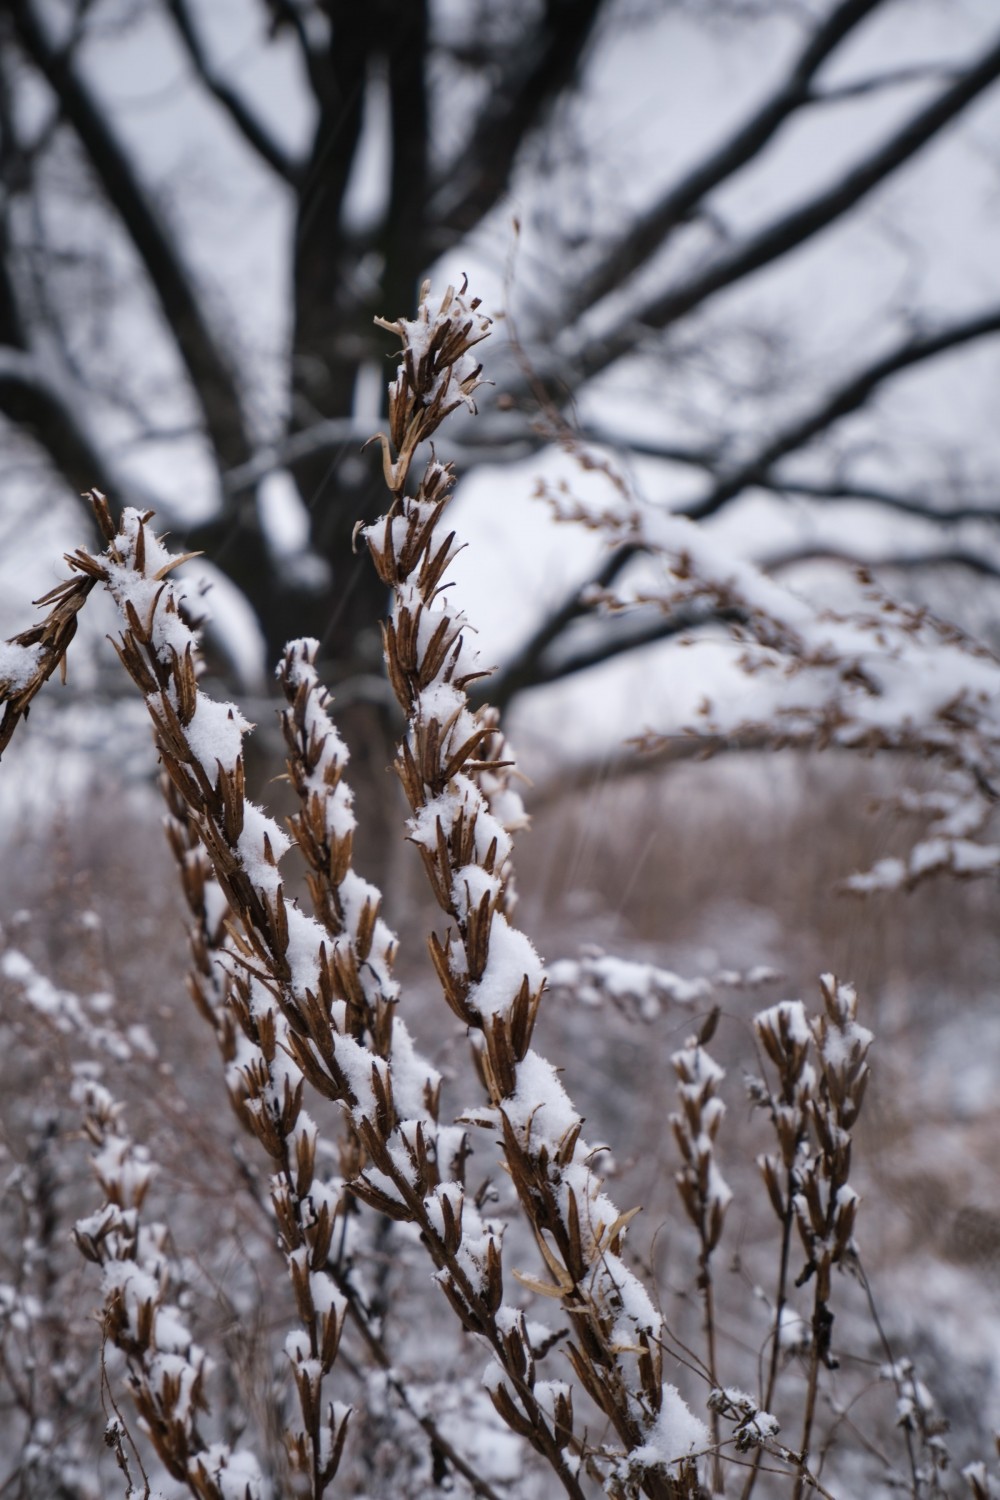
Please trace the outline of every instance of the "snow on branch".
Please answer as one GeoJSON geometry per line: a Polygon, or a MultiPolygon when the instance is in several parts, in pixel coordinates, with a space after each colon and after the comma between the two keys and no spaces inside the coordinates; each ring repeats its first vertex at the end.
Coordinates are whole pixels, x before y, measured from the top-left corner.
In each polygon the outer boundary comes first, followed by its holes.
{"type": "MultiPolygon", "coordinates": [[[[993,872],[1000,864],[1000,847],[981,841],[1000,791],[1000,663],[991,651],[926,610],[893,601],[864,570],[858,570],[863,593],[860,607],[849,613],[821,607],[734,553],[701,524],[637,500],[621,481],[613,486],[611,503],[585,507],[562,491],[544,491],[559,518],[580,522],[601,532],[617,550],[654,559],[660,570],[658,578],[632,570],[590,593],[589,606],[619,611],[654,605],[666,616],[701,608],[705,617],[738,621],[729,628],[740,649],[736,663],[754,682],[757,706],[750,716],[742,703],[705,697],[698,722],[684,726],[684,733],[710,750],[727,741],[807,748],[839,747],[868,754],[883,750],[904,751],[942,766],[948,785],[923,796],[909,792],[904,810],[931,819],[925,838],[915,840],[907,854],[850,878],[846,888],[857,893],[912,886],[940,870],[967,877],[993,872]]],[[[638,741],[643,749],[658,750],[672,735],[649,730],[638,741]]]]}

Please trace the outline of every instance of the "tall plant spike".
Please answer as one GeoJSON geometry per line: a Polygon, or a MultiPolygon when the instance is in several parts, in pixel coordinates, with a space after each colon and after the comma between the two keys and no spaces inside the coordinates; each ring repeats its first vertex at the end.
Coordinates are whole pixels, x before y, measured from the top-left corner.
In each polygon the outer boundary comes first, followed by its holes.
{"type": "MultiPolygon", "coordinates": [[[[621,1242],[628,1220],[604,1194],[576,1111],[552,1068],[530,1045],[545,982],[543,965],[528,939],[508,920],[506,890],[510,850],[509,803],[497,817],[487,803],[482,779],[496,779],[505,767],[490,756],[495,746],[496,720],[471,713],[466,688],[482,672],[465,636],[466,619],[446,601],[446,571],[458,548],[444,517],[454,484],[451,468],[430,457],[412,498],[405,493],[415,452],[459,403],[473,408],[482,373],[471,351],[489,334],[489,322],[462,290],[450,289],[434,313],[425,286],[416,320],[385,324],[402,342],[401,366],[389,390],[389,437],[380,436],[391,502],[386,515],[363,531],[379,576],[393,590],[393,610],[384,634],[388,674],[408,724],[395,764],[411,809],[410,831],[449,929],[431,940],[431,954],[448,1007],[470,1028],[477,1068],[488,1097],[493,1127],[545,1267],[544,1280],[522,1279],[561,1302],[575,1331],[568,1355],[578,1380],[612,1425],[620,1447],[600,1454],[608,1493],[672,1497],[696,1493],[698,1475],[691,1454],[707,1445],[708,1433],[662,1376],[661,1318],[647,1292],[621,1259],[621,1242]]],[[[498,1411],[516,1426],[517,1400],[498,1370],[489,1387],[498,1411]]],[[[572,1392],[567,1386],[556,1396],[559,1427],[572,1424],[572,1392]]]]}

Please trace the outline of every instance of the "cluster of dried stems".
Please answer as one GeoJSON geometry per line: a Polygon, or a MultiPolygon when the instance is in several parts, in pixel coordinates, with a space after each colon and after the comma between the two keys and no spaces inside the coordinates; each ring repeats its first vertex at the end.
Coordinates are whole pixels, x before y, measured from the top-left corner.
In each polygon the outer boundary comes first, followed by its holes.
{"type": "MultiPolygon", "coordinates": [[[[153,1163],[126,1133],[118,1104],[91,1074],[77,1085],[103,1205],[76,1225],[78,1248],[102,1269],[104,1339],[120,1351],[140,1428],[163,1471],[200,1500],[261,1500],[273,1490],[319,1498],[335,1486],[353,1414],[334,1394],[344,1340],[382,1373],[393,1396],[426,1434],[436,1479],[493,1498],[502,1490],[450,1436],[393,1363],[377,1279],[364,1270],[389,1222],[405,1225],[452,1312],[490,1360],[482,1383],[502,1421],[531,1447],[566,1494],[676,1499],[783,1484],[794,1498],[826,1491],[812,1457],[821,1374],[833,1366],[833,1269],[861,1270],[853,1234],[858,1200],[849,1183],[851,1137],[863,1100],[871,1035],[857,1024],[854,991],[824,978],[822,1014],[810,1023],[799,1001],[760,1013],[755,1033],[777,1081],[755,1080],[750,1093],[772,1122],[778,1149],[759,1163],[782,1233],[758,1396],[724,1383],[713,1292],[713,1263],[732,1195],[715,1161],[723,1072],[707,1053],[718,1011],[676,1055],[680,1200],[697,1233],[706,1357],[676,1346],[651,1289],[626,1261],[626,1232],[634,1214],[611,1203],[558,1072],[531,1044],[547,980],[538,954],[514,922],[510,835],[524,822],[507,745],[490,709],[471,710],[467,688],[482,672],[444,587],[457,542],[446,521],[453,475],[433,454],[412,486],[414,457],[455,406],[472,406],[481,371],[472,353],[490,325],[462,289],[432,309],[425,292],[416,320],[385,324],[403,344],[382,442],[389,508],[360,534],[393,601],[384,636],[388,675],[406,722],[395,765],[411,812],[407,827],[446,925],[428,941],[443,1000],[468,1033],[481,1096],[450,1124],[441,1119],[441,1076],[419,1052],[401,1016],[395,938],[381,916],[381,894],[355,871],[347,751],[332,722],[310,639],[289,642],[278,669],[289,782],[297,800],[288,835],[246,796],[242,714],[201,692],[198,640],[168,553],[145,515],[127,509],[117,525],[102,495],[92,497],[106,550],[71,555],[72,580],[50,594],[48,619],[7,647],[2,746],[66,651],[80,606],[99,583],[119,609],[118,657],[147,703],[162,767],[168,831],[190,917],[190,997],[217,1040],[231,1107],[266,1162],[269,1208],[297,1317],[283,1344],[296,1396],[280,1459],[220,1440],[209,1413],[212,1364],[177,1307],[183,1271],[164,1225],[146,1217],[153,1163]],[[797,1230],[815,1303],[797,1357],[805,1378],[797,1447],[780,1442],[775,1414],[790,1356],[784,1332],[797,1230]],[[541,1261],[536,1275],[506,1265],[497,1190],[469,1183],[474,1139],[480,1155],[498,1156],[541,1261]],[[287,894],[280,861],[293,840],[306,864],[310,913],[287,894]],[[664,1374],[685,1364],[696,1373],[709,1424],[694,1414],[664,1374]],[[527,1315],[536,1297],[557,1311],[564,1326],[547,1330],[527,1315]]],[[[932,1495],[938,1469],[919,1462],[921,1403],[912,1369],[892,1364],[910,1457],[908,1493],[932,1495]]],[[[109,1438],[131,1493],[151,1490],[145,1465],[109,1383],[109,1438]]],[[[674,979],[649,971],[630,981],[656,1006],[674,979]]],[[[968,1475],[975,1494],[991,1483],[981,1465],[968,1475]]]]}

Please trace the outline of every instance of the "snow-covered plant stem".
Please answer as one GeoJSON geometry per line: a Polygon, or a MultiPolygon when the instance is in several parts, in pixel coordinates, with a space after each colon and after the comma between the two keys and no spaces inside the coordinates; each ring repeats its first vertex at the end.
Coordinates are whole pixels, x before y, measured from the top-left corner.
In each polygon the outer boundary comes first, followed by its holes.
{"type": "Polygon", "coordinates": [[[781,1350],[781,1328],[788,1297],[788,1277],[801,1152],[807,1147],[809,1123],[807,1106],[815,1086],[815,1071],[808,1060],[810,1035],[804,1007],[800,1001],[780,1003],[755,1016],[754,1027],[758,1040],[779,1074],[777,1093],[755,1098],[768,1106],[779,1149],[777,1155],[762,1155],[757,1161],[771,1202],[782,1229],[767,1382],[764,1394],[764,1406],[769,1410],[774,1395],[781,1350]]]}
{"type": "MultiPolygon", "coordinates": [[[[725,1074],[704,1049],[714,1032],[719,1012],[715,1008],[699,1035],[688,1039],[684,1048],[673,1055],[672,1061],[678,1080],[680,1111],[671,1116],[671,1125],[684,1163],[676,1178],[681,1200],[698,1233],[700,1244],[698,1286],[704,1299],[708,1373],[714,1391],[718,1386],[716,1331],[711,1257],[719,1242],[732,1194],[715,1161],[714,1143],[726,1109],[717,1092],[725,1074]]],[[[719,1455],[719,1412],[713,1405],[711,1419],[713,1461],[713,1490],[722,1491],[722,1470],[719,1455]]]]}
{"type": "MultiPolygon", "coordinates": [[[[51,606],[45,619],[0,645],[0,756],[6,748],[18,724],[28,713],[32,700],[57,669],[65,673],[65,656],[77,629],[77,617],[98,579],[83,575],[62,582],[35,603],[51,606]]],[[[105,505],[107,525],[111,524],[105,505]]]]}
{"type": "MultiPolygon", "coordinates": [[[[807,1260],[796,1285],[815,1280],[802,1434],[794,1496],[798,1500],[810,1479],[807,1468],[821,1367],[837,1368],[832,1351],[831,1275],[833,1267],[856,1255],[852,1237],[859,1199],[850,1186],[851,1133],[861,1110],[869,1073],[867,1058],[873,1035],[856,1022],[858,1000],[854,988],[826,974],[820,980],[824,1012],[810,1023],[801,1002],[783,1002],[757,1015],[754,1025],[758,1040],[778,1075],[777,1094],[759,1079],[751,1082],[751,1099],[768,1110],[778,1139],[779,1155],[763,1155],[758,1161],[772,1206],[783,1228],[769,1371],[763,1406],[769,1408],[776,1385],[783,1313],[786,1305],[792,1233],[797,1226],[807,1260]],[[808,1059],[812,1045],[816,1066],[808,1059]]],[[[755,1464],[744,1490],[744,1500],[750,1495],[758,1472],[755,1464]]]]}
{"type": "MultiPolygon", "coordinates": [[[[381,436],[390,509],[363,533],[380,576],[394,593],[393,611],[384,633],[388,675],[408,722],[396,766],[411,809],[410,836],[420,853],[433,892],[450,925],[443,938],[433,935],[429,946],[446,1002],[469,1029],[477,1068],[511,1178],[547,1270],[547,1281],[521,1278],[534,1289],[561,1301],[575,1332],[568,1354],[579,1381],[610,1422],[621,1446],[617,1453],[602,1453],[608,1494],[672,1497],[694,1493],[698,1481],[691,1451],[704,1445],[707,1433],[662,1378],[661,1320],[644,1288],[620,1260],[622,1234],[631,1215],[620,1215],[592,1170],[580,1119],[550,1065],[529,1046],[544,986],[544,969],[529,940],[510,923],[505,888],[512,816],[521,813],[492,754],[495,722],[472,715],[466,688],[481,673],[464,637],[465,620],[443,597],[445,573],[458,548],[442,517],[452,492],[452,470],[431,457],[412,498],[405,494],[414,453],[456,405],[471,405],[481,372],[470,352],[489,332],[476,302],[451,289],[433,313],[425,289],[416,320],[382,323],[402,340],[402,362],[389,392],[389,436],[381,436]],[[491,809],[483,785],[495,793],[499,779],[503,793],[491,809]]],[[[497,1410],[564,1470],[560,1451],[574,1441],[570,1388],[563,1386],[551,1397],[556,1421],[539,1433],[522,1382],[511,1388],[503,1361],[490,1388],[497,1410]]]]}
{"type": "Polygon", "coordinates": [[[101,559],[79,551],[70,561],[79,572],[104,582],[119,608],[122,633],[116,648],[127,670],[146,697],[163,765],[212,863],[215,877],[241,928],[231,932],[239,953],[229,1004],[240,1030],[228,1081],[240,1100],[241,1115],[267,1152],[272,1165],[271,1198],[303,1329],[286,1343],[298,1394],[302,1424],[285,1435],[291,1466],[312,1496],[322,1496],[339,1466],[349,1412],[335,1403],[322,1404],[322,1384],[333,1365],[343,1328],[345,1301],[324,1269],[342,1194],[316,1178],[317,1128],[303,1108],[303,1072],[298,1060],[309,1044],[302,1008],[309,1007],[314,1028],[328,1035],[320,1010],[323,994],[331,997],[330,978],[323,968],[322,930],[285,902],[276,862],[288,842],[275,823],[245,799],[241,739],[248,726],[234,706],[214,703],[197,688],[197,639],[183,618],[178,594],[167,576],[176,564],[149,528],[149,517],[127,510],[117,535],[99,501],[96,509],[109,545],[101,559]],[[305,1035],[296,1047],[288,1017],[295,1017],[305,1035]]]}
{"type": "MultiPolygon", "coordinates": [[[[316,641],[298,639],[287,646],[277,673],[288,705],[281,717],[287,749],[288,775],[301,804],[289,824],[309,869],[307,879],[317,919],[335,943],[331,949],[351,1033],[388,1061],[394,1035],[397,1045],[397,1075],[405,1066],[431,1116],[436,1120],[440,1082],[438,1074],[418,1055],[401,1020],[392,1029],[398,990],[390,975],[397,941],[379,917],[380,893],[354,873],[351,862],[354,821],[351,792],[342,777],[349,755],[327,711],[328,697],[315,670],[316,641]]],[[[225,935],[230,910],[182,797],[167,776],[162,789],[168,806],[167,834],[181,871],[182,886],[192,919],[189,942],[193,964],[188,986],[199,1013],[213,1026],[225,1063],[232,1064],[237,1047],[228,999],[232,982],[232,948],[225,935]]],[[[434,1449],[486,1500],[493,1500],[495,1492],[455,1448],[394,1367],[378,1318],[348,1264],[331,1247],[326,1266],[373,1363],[381,1370],[398,1400],[429,1437],[434,1449]]],[[[339,1152],[346,1185],[340,1215],[358,1214],[358,1199],[346,1187],[365,1166],[365,1149],[348,1113],[346,1137],[339,1152]]],[[[245,1093],[238,1070],[229,1069],[233,1098],[244,1124],[245,1093]]]]}
{"type": "MultiPolygon", "coordinates": [[[[307,866],[307,883],[316,917],[333,940],[332,951],[340,991],[346,1006],[345,1029],[393,1068],[394,1097],[398,1106],[405,1100],[436,1156],[459,1138],[438,1126],[440,1076],[417,1051],[406,1027],[397,1015],[398,987],[391,977],[397,941],[380,917],[381,893],[353,870],[352,851],[355,822],[352,793],[343,777],[349,755],[328,712],[329,698],[314,666],[319,643],[305,638],[287,644],[277,673],[287,705],[281,716],[289,778],[300,804],[290,821],[291,831],[307,866]]],[[[398,1399],[426,1432],[436,1450],[486,1500],[495,1500],[495,1492],[444,1436],[434,1418],[413,1395],[394,1368],[379,1323],[353,1277],[332,1260],[328,1265],[372,1360],[383,1371],[398,1399]]],[[[348,1185],[357,1182],[368,1161],[362,1134],[348,1114],[346,1139],[341,1149],[341,1170],[348,1185]]],[[[343,1211],[358,1211],[359,1196],[348,1190],[343,1211]]]]}
{"type": "MultiPolygon", "coordinates": [[[[132,1395],[142,1424],[167,1472],[199,1500],[262,1500],[266,1490],[255,1458],[245,1450],[233,1452],[224,1444],[208,1444],[198,1430],[198,1416],[207,1410],[204,1383],[210,1365],[206,1355],[194,1342],[176,1306],[169,1303],[170,1277],[166,1225],[143,1222],[142,1207],[155,1169],[144,1149],[135,1146],[122,1125],[121,1108],[102,1085],[82,1079],[75,1090],[84,1111],[85,1130],[95,1148],[93,1167],[105,1197],[101,1210],[76,1224],[74,1238],[82,1254],[103,1268],[104,1334],[125,1356],[132,1395]]],[[[114,1422],[108,1434],[113,1446],[120,1445],[122,1435],[114,1422]]]]}
{"type": "MultiPolygon", "coordinates": [[[[777,1090],[772,1092],[761,1079],[751,1080],[751,1100],[768,1111],[777,1138],[778,1153],[760,1155],[758,1163],[771,1204],[781,1226],[781,1235],[767,1376],[762,1398],[763,1409],[771,1412],[780,1363],[782,1327],[787,1303],[791,1249],[796,1219],[795,1204],[801,1153],[807,1149],[809,1126],[807,1107],[815,1084],[815,1072],[808,1059],[811,1033],[802,1001],[784,1001],[756,1015],[753,1025],[759,1044],[777,1072],[777,1090]]],[[[743,1493],[743,1500],[748,1500],[756,1484],[761,1454],[757,1450],[743,1493]]]]}
{"type": "MultiPolygon", "coordinates": [[[[236,1029],[230,1002],[232,979],[232,949],[226,928],[232,914],[181,793],[165,772],[160,777],[160,789],[168,810],[163,824],[178,867],[182,891],[190,916],[188,943],[191,962],[187,984],[188,992],[199,1014],[212,1027],[225,1065],[230,1066],[236,1055],[236,1029]]],[[[239,1118],[243,1120],[243,1090],[230,1074],[232,1100],[239,1118]]]]}
{"type": "Polygon", "coordinates": [[[833,975],[823,975],[820,982],[825,1012],[813,1021],[812,1029],[818,1068],[817,1088],[809,1102],[809,1113],[818,1149],[802,1163],[794,1203],[799,1233],[808,1259],[797,1284],[815,1278],[811,1347],[801,1447],[802,1464],[792,1500],[799,1500],[806,1483],[805,1468],[809,1455],[820,1366],[837,1367],[831,1348],[833,1316],[830,1306],[832,1269],[853,1253],[853,1233],[859,1199],[849,1184],[853,1128],[860,1114],[869,1075],[866,1058],[874,1036],[856,1022],[858,1000],[854,987],[838,982],[833,975]]]}
{"type": "Polygon", "coordinates": [[[104,581],[121,612],[120,659],[146,698],[162,763],[208,856],[229,910],[234,969],[228,1003],[237,1023],[235,1052],[228,1076],[244,1122],[262,1145],[272,1164],[271,1199],[303,1329],[286,1340],[301,1409],[301,1426],[285,1435],[291,1464],[310,1495],[321,1496],[332,1481],[341,1457],[349,1411],[322,1398],[322,1384],[332,1368],[350,1305],[331,1253],[335,1230],[353,1195],[385,1214],[417,1225],[451,1299],[468,1326],[485,1335],[527,1408],[533,1439],[546,1445],[569,1494],[583,1494],[524,1376],[527,1346],[495,1320],[502,1296],[498,1237],[463,1194],[464,1129],[436,1126],[438,1075],[419,1059],[400,1021],[388,1022],[397,995],[389,967],[396,942],[377,916],[379,894],[341,866],[349,800],[339,778],[340,754],[310,675],[313,643],[293,643],[284,665],[292,700],[288,732],[300,738],[289,768],[303,798],[297,831],[312,818],[330,889],[313,888],[325,910],[322,923],[285,898],[278,862],[290,843],[276,823],[245,797],[242,737],[248,726],[234,705],[216,703],[197,689],[197,640],[182,616],[181,596],[168,577],[174,563],[142,515],[127,510],[101,558],[79,550],[70,560],[75,569],[104,581]],[[317,1178],[318,1129],[303,1106],[306,1083],[327,1100],[345,1106],[360,1146],[351,1183],[317,1178]]]}

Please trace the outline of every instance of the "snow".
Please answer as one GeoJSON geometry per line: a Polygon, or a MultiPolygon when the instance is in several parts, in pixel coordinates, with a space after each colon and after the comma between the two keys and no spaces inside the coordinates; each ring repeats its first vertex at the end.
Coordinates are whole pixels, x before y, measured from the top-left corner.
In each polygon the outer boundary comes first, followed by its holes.
{"type": "MultiPolygon", "coordinates": [[[[339,893],[344,912],[345,928],[350,935],[356,933],[366,906],[377,908],[381,901],[381,894],[375,886],[358,875],[353,869],[349,869],[339,889],[339,893]]],[[[354,827],[353,813],[350,820],[350,827],[354,827]]]]}
{"type": "Polygon", "coordinates": [[[526,1138],[530,1131],[533,1147],[537,1151],[539,1143],[558,1144],[569,1131],[579,1124],[579,1117],[557,1077],[555,1067],[530,1048],[518,1066],[516,1091],[502,1104],[503,1112],[515,1131],[526,1138]]]}
{"type": "Polygon", "coordinates": [[[705,1424],[690,1411],[675,1387],[666,1383],[662,1389],[662,1402],[660,1410],[644,1434],[645,1443],[629,1452],[627,1466],[630,1472],[640,1472],[647,1469],[668,1468],[709,1447],[709,1434],[705,1424]]]}
{"type": "Polygon", "coordinates": [[[134,1145],[125,1137],[109,1134],[95,1151],[93,1158],[94,1170],[100,1181],[116,1194],[116,1200],[127,1206],[140,1201],[157,1169],[151,1162],[146,1148],[134,1145]]]}
{"type": "Polygon", "coordinates": [[[695,1100],[707,1097],[708,1090],[724,1078],[724,1071],[698,1043],[689,1041],[685,1048],[672,1054],[671,1061],[683,1078],[677,1089],[681,1096],[695,1100]]]}
{"type": "Polygon", "coordinates": [[[35,673],[44,653],[41,645],[24,646],[11,642],[6,643],[0,642],[0,688],[13,695],[25,688],[35,673]]]}
{"type": "Polygon", "coordinates": [[[288,944],[285,955],[291,975],[291,987],[296,995],[303,996],[307,990],[315,994],[319,987],[319,946],[325,941],[329,944],[325,930],[312,918],[301,911],[294,902],[285,902],[285,915],[288,931],[288,944]]]}
{"type": "Polygon", "coordinates": [[[468,777],[457,773],[441,794],[428,800],[407,823],[411,842],[433,851],[437,847],[438,825],[447,837],[459,819],[468,820],[475,815],[475,859],[484,862],[491,847],[496,846],[495,864],[500,867],[510,855],[512,844],[510,836],[499,820],[488,811],[482,793],[468,777]]]}
{"type": "Polygon", "coordinates": [[[184,736],[195,758],[205,771],[210,781],[214,784],[219,766],[229,773],[233,772],[242,752],[242,737],[253,727],[244,717],[235,703],[215,701],[198,691],[195,701],[195,713],[184,729],[184,736]]]}
{"type": "Polygon", "coordinates": [[[610,1301],[617,1302],[621,1313],[615,1325],[615,1338],[627,1347],[633,1343],[637,1333],[642,1332],[655,1339],[659,1337],[663,1321],[644,1286],[637,1276],[627,1268],[619,1256],[607,1251],[602,1255],[600,1263],[606,1275],[607,1287],[611,1289],[610,1301]]]}
{"type": "Polygon", "coordinates": [[[796,1047],[807,1047],[812,1037],[804,1006],[801,1001],[783,1001],[758,1013],[753,1022],[758,1029],[770,1031],[777,1038],[787,1038],[788,1043],[796,1047]]]}
{"type": "Polygon", "coordinates": [[[834,1014],[822,1017],[816,1024],[817,1038],[826,1068],[841,1071],[861,1062],[874,1040],[873,1032],[855,1022],[858,1001],[853,985],[838,984],[833,975],[822,975],[822,982],[827,992],[833,996],[832,1007],[834,1014]]]}
{"type": "Polygon", "coordinates": [[[457,871],[454,877],[452,887],[452,900],[457,914],[460,920],[465,919],[471,910],[477,910],[484,897],[488,897],[490,904],[494,904],[502,892],[501,882],[497,876],[488,874],[480,865],[466,865],[457,871]]]}
{"type": "Polygon", "coordinates": [[[43,975],[39,973],[23,953],[11,948],[0,954],[0,975],[19,985],[28,1004],[45,1016],[62,1032],[76,1031],[82,1033],[87,1030],[88,1023],[77,996],[69,991],[57,988],[43,975]]]}
{"type": "Polygon", "coordinates": [[[552,1427],[556,1427],[556,1404],[558,1400],[568,1400],[570,1395],[570,1387],[566,1382],[559,1380],[537,1380],[533,1388],[533,1394],[541,1410],[552,1427]]]}
{"type": "Polygon", "coordinates": [[[418,1119],[427,1117],[425,1089],[435,1090],[442,1076],[418,1052],[405,1022],[397,1015],[393,1020],[391,1062],[394,1103],[402,1119],[418,1119]]]}
{"type": "MultiPolygon", "coordinates": [[[[457,748],[475,732],[476,722],[469,708],[466,694],[450,682],[437,680],[419,693],[416,703],[416,717],[420,722],[429,723],[436,720],[442,726],[449,725],[448,745],[457,748]]],[[[446,616],[445,612],[433,611],[422,608],[418,638],[418,656],[423,658],[432,637],[446,616]]],[[[450,617],[455,631],[468,625],[463,617],[450,617]]]]}
{"type": "Polygon", "coordinates": [[[347,1307],[347,1300],[337,1287],[332,1277],[321,1271],[312,1271],[309,1275],[310,1293],[315,1311],[321,1318],[332,1312],[339,1321],[344,1317],[347,1307]]]}
{"type": "Polygon", "coordinates": [[[503,1370],[498,1363],[491,1361],[485,1368],[482,1378],[482,1383],[485,1389],[491,1392],[497,1391],[503,1386],[512,1400],[517,1404],[517,1396],[506,1384],[503,1370]]]}
{"type": "Polygon", "coordinates": [[[226,1444],[218,1443],[192,1457],[188,1463],[192,1473],[197,1473],[199,1467],[203,1465],[218,1487],[220,1500],[263,1500],[270,1495],[270,1489],[263,1478],[256,1458],[245,1450],[232,1451],[226,1444]]]}
{"type": "Polygon", "coordinates": [[[623,958],[592,949],[577,960],[560,960],[550,965],[548,973],[550,989],[570,991],[582,1004],[597,1005],[607,998],[618,1004],[629,1003],[636,1005],[643,1019],[652,1020],[659,1015],[664,1001],[686,1007],[711,996],[714,988],[706,978],[686,980],[676,973],[651,963],[623,958]]]}
{"type": "Polygon", "coordinates": [[[136,1262],[117,1260],[109,1260],[105,1266],[102,1281],[102,1294],[106,1302],[111,1297],[119,1295],[128,1320],[130,1332],[134,1338],[138,1334],[140,1310],[146,1306],[156,1307],[162,1296],[159,1280],[136,1262]]]}
{"type": "Polygon", "coordinates": [[[495,1323],[499,1332],[505,1336],[516,1330],[521,1331],[524,1321],[524,1312],[508,1304],[501,1304],[495,1315],[495,1323]]]}
{"type": "Polygon", "coordinates": [[[473,1287],[481,1292],[486,1287],[486,1271],[489,1248],[492,1243],[496,1247],[496,1238],[490,1229],[484,1226],[471,1203],[463,1213],[463,1235],[456,1254],[456,1263],[473,1287]]]}
{"type": "Polygon", "coordinates": [[[951,861],[956,874],[967,875],[987,873],[1000,867],[1000,847],[994,846],[983,847],[964,840],[955,839],[951,845],[951,861]]]}
{"type": "Polygon", "coordinates": [[[530,992],[538,992],[544,980],[544,971],[540,958],[526,935],[509,924],[502,913],[496,912],[493,917],[486,966],[480,979],[469,987],[468,1004],[484,1017],[508,1012],[526,978],[530,992]]]}
{"type": "Polygon", "coordinates": [[[376,1072],[386,1079],[387,1071],[385,1062],[360,1044],[349,1033],[336,1036],[335,1047],[336,1063],[344,1075],[349,1091],[356,1102],[355,1113],[358,1119],[374,1119],[376,1112],[376,1106],[371,1077],[376,1072]]]}
{"type": "Polygon", "coordinates": [[[798,1313],[786,1303],[782,1308],[778,1336],[780,1348],[789,1353],[802,1353],[810,1349],[812,1338],[810,1321],[798,1313]]]}
{"type": "Polygon", "coordinates": [[[244,870],[254,886],[261,892],[273,897],[281,883],[281,876],[276,866],[291,844],[291,840],[275,821],[253,803],[245,801],[244,808],[243,827],[237,843],[237,852],[244,870]]]}
{"type": "Polygon", "coordinates": [[[867,894],[879,891],[894,890],[904,886],[907,874],[907,866],[901,859],[893,857],[884,857],[875,863],[869,871],[852,874],[845,883],[846,888],[858,894],[867,894]]]}

